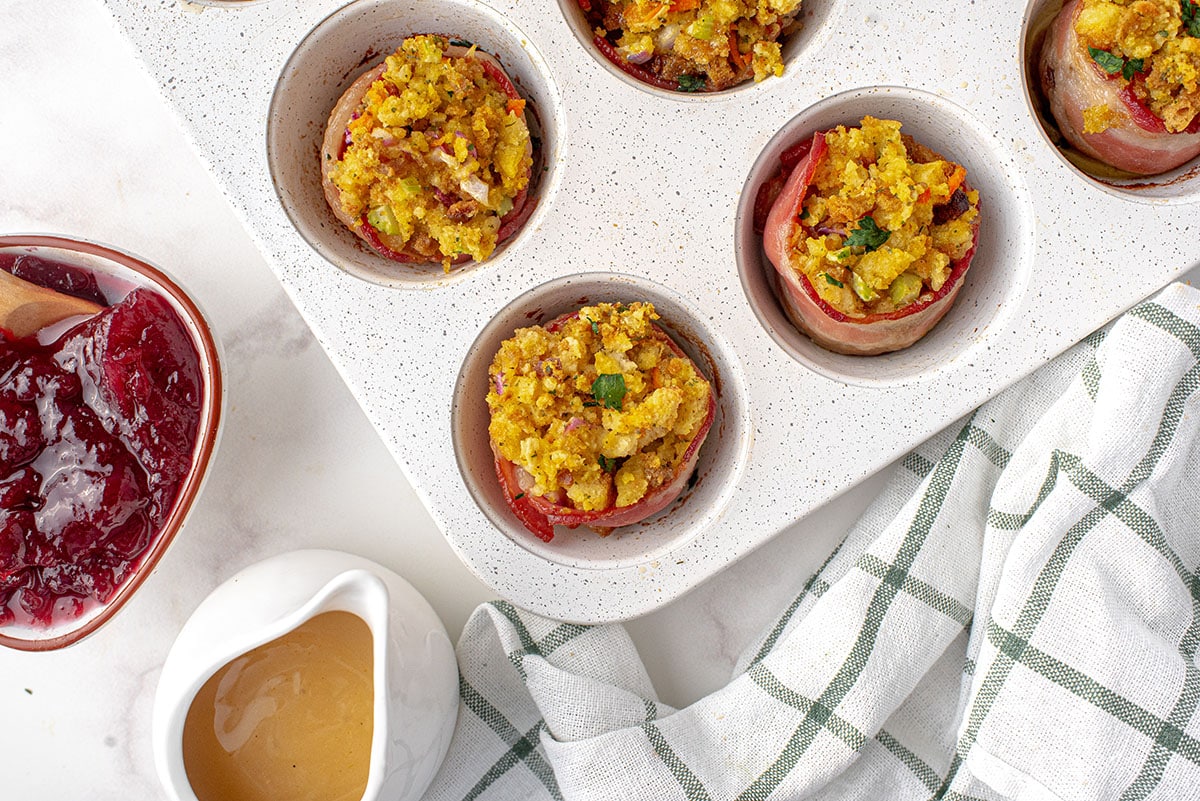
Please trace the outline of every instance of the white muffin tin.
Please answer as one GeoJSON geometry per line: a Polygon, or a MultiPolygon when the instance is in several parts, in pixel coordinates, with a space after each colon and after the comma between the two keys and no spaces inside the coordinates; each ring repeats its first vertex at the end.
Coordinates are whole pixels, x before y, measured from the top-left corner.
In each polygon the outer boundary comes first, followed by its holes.
{"type": "Polygon", "coordinates": [[[717,94],[677,94],[639,85],[596,53],[574,0],[487,3],[463,0],[269,0],[202,7],[177,0],[106,0],[281,280],[460,557],[501,596],[535,612],[574,622],[634,618],[675,598],[1044,362],[1200,260],[1200,181],[1195,164],[1138,188],[1101,184],[1076,170],[1056,152],[1034,114],[1022,57],[1027,25],[1044,6],[928,0],[889,6],[858,0],[804,0],[804,28],[785,46],[785,76],[717,94]],[[495,482],[486,431],[486,369],[499,341],[518,328],[590,301],[647,299],[659,306],[666,325],[716,382],[720,406],[693,485],[667,513],[604,538],[580,529],[541,544],[508,513],[495,482]],[[978,254],[950,314],[923,341],[901,353],[860,359],[826,353],[794,330],[775,301],[750,219],[756,191],[788,145],[836,123],[855,123],[865,114],[901,119],[907,133],[966,167],[984,210],[978,254]],[[497,55],[539,113],[545,147],[538,206],[526,227],[489,261],[450,274],[390,265],[361,248],[335,221],[320,193],[318,151],[326,115],[345,86],[412,32],[439,32],[470,40],[497,55]]]}

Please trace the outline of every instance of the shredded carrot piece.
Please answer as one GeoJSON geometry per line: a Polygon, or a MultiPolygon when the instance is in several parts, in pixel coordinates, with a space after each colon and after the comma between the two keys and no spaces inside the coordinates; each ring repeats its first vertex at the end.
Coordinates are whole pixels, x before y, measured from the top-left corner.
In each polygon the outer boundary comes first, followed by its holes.
{"type": "Polygon", "coordinates": [[[506,109],[508,112],[519,116],[524,110],[526,103],[525,99],[513,99],[509,98],[507,102],[506,109]]]}
{"type": "Polygon", "coordinates": [[[746,59],[740,52],[738,42],[738,36],[736,23],[730,25],[728,36],[730,55],[730,59],[738,70],[745,67],[746,63],[746,59]]]}
{"type": "MultiPolygon", "coordinates": [[[[640,6],[632,4],[625,8],[624,15],[627,22],[631,24],[648,24],[664,12],[670,10],[674,10],[669,3],[665,2],[655,5],[649,6],[644,15],[638,15],[632,12],[640,6]]],[[[698,0],[686,0],[684,1],[696,2],[698,6],[698,0]]]]}
{"type": "Polygon", "coordinates": [[[961,165],[955,165],[955,168],[948,181],[948,186],[949,194],[953,194],[964,182],[966,174],[965,168],[961,165]]]}
{"type": "Polygon", "coordinates": [[[670,4],[670,10],[673,12],[684,12],[693,10],[699,7],[700,3],[700,0],[671,0],[670,4]]]}

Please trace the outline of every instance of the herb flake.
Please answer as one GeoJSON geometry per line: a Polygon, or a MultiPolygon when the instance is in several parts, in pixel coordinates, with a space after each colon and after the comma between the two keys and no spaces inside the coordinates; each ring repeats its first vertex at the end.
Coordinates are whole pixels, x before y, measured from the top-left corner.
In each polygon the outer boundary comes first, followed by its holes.
{"type": "Polygon", "coordinates": [[[1099,65],[1105,72],[1111,75],[1115,75],[1123,70],[1125,63],[1123,59],[1107,51],[1088,46],[1088,50],[1089,54],[1095,63],[1099,65]]]}
{"type": "Polygon", "coordinates": [[[1143,71],[1144,65],[1144,59],[1128,59],[1122,68],[1122,77],[1127,81],[1132,80],[1134,75],[1143,71]]]}
{"type": "Polygon", "coordinates": [[[1200,7],[1192,0],[1180,0],[1182,21],[1189,36],[1196,38],[1200,38],[1200,7]]]}
{"type": "Polygon", "coordinates": [[[601,454],[598,458],[598,463],[602,470],[607,473],[614,473],[617,467],[617,460],[614,458],[609,458],[601,454]]]}
{"type": "Polygon", "coordinates": [[[686,92],[697,92],[702,90],[705,85],[705,78],[700,75],[681,75],[677,80],[679,91],[686,92]]]}
{"type": "Polygon", "coordinates": [[[867,253],[874,251],[884,244],[890,237],[891,232],[878,226],[871,216],[866,216],[859,220],[856,228],[845,241],[845,245],[849,247],[864,247],[867,253]]]}
{"type": "Polygon", "coordinates": [[[844,283],[833,277],[826,272],[822,273],[827,283],[833,286],[840,288],[844,288],[844,283]]]}
{"type": "Polygon", "coordinates": [[[599,326],[598,326],[597,322],[593,320],[589,317],[584,317],[590,325],[593,334],[598,335],[600,334],[599,326]]]}
{"type": "Polygon", "coordinates": [[[621,411],[623,398],[627,391],[623,374],[600,374],[592,384],[592,393],[595,400],[607,408],[621,411]]]}
{"type": "MultiPolygon", "coordinates": [[[[1136,73],[1144,72],[1144,59],[1140,58],[1134,59],[1124,59],[1112,53],[1098,48],[1088,47],[1089,54],[1095,63],[1101,67],[1107,74],[1112,75],[1120,74],[1124,80],[1131,81],[1136,73]]],[[[1181,0],[1181,2],[1188,2],[1188,0],[1181,0]]]]}

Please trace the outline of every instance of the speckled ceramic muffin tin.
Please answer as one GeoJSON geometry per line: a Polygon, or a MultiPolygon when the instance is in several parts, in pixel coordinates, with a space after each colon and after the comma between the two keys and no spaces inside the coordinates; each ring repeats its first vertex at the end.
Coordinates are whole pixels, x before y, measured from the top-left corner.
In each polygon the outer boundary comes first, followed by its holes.
{"type": "Polygon", "coordinates": [[[1046,4],[968,4],[930,0],[887,6],[856,0],[805,0],[802,31],[785,44],[785,76],[715,94],[676,94],[639,84],[596,53],[574,0],[484,3],[477,0],[273,0],[205,7],[176,0],[106,0],[274,269],[460,557],[497,594],[535,612],[574,622],[634,618],[677,597],[1044,362],[1200,260],[1200,171],[1194,163],[1162,178],[1119,186],[1083,175],[1057,152],[1037,117],[1022,54],[1028,30],[1046,4]],[[562,529],[549,545],[536,540],[507,510],[495,482],[486,432],[486,370],[498,342],[513,331],[588,301],[654,300],[667,328],[715,383],[719,411],[694,480],[670,510],[606,537],[562,529]],[[855,123],[865,114],[899,119],[916,139],[966,166],[983,213],[978,254],[953,309],[927,337],[906,351],[866,359],[827,353],[793,329],[776,300],[751,218],[755,195],[787,146],[831,125],[855,123]],[[336,223],[320,195],[318,151],[326,115],[345,87],[410,33],[440,32],[471,40],[498,57],[537,112],[544,158],[532,219],[490,261],[451,272],[391,265],[368,251],[336,223]]]}

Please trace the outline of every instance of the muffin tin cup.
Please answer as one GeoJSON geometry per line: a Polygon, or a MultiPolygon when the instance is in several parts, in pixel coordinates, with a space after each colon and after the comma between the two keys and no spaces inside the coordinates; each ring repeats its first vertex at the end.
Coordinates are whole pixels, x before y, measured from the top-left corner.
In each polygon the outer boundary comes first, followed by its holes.
{"type": "Polygon", "coordinates": [[[198,147],[284,284],[457,554],[495,593],[528,610],[575,623],[635,618],[677,597],[946,426],[1200,260],[1194,194],[1165,199],[1100,184],[1060,158],[1032,111],[1024,81],[1022,48],[1032,6],[926,0],[883,6],[863,0],[804,0],[805,28],[787,46],[785,76],[711,95],[653,91],[615,69],[595,51],[571,0],[555,8],[513,0],[357,0],[320,0],[286,8],[277,0],[239,14],[188,14],[171,4],[151,6],[104,0],[183,116],[198,147]],[[666,518],[604,538],[562,530],[547,546],[513,521],[495,483],[486,431],[486,368],[500,339],[550,309],[624,295],[633,287],[663,305],[663,317],[712,354],[726,419],[705,444],[698,484],[666,518]],[[449,21],[476,27],[458,33],[499,54],[540,112],[546,140],[541,204],[520,235],[493,259],[453,274],[395,272],[334,223],[317,185],[317,144],[333,101],[375,55],[411,32],[445,32],[449,21]],[[750,216],[754,194],[785,146],[821,127],[856,123],[866,114],[895,117],[924,144],[965,165],[981,197],[980,247],[954,306],[929,335],[905,351],[877,357],[850,357],[822,352],[794,328],[777,302],[750,216]],[[268,128],[268,151],[241,152],[227,143],[259,140],[268,128]],[[389,292],[378,284],[431,291],[389,292]]]}
{"type": "Polygon", "coordinates": [[[592,273],[569,276],[541,285],[508,304],[482,330],[470,348],[460,370],[451,411],[451,435],[458,467],[469,493],[492,524],[516,544],[543,559],[572,568],[593,570],[625,568],[661,559],[713,525],[728,506],[749,458],[753,434],[748,397],[736,355],[724,340],[687,301],[666,288],[631,275],[592,273]],[[604,537],[585,527],[572,530],[559,526],[552,541],[543,542],[525,528],[507,506],[495,472],[488,431],[490,417],[485,400],[489,389],[489,367],[502,342],[520,328],[544,324],[584,306],[602,302],[629,302],[650,301],[660,316],[656,324],[676,342],[709,380],[716,396],[716,412],[693,474],[680,496],[662,511],[641,522],[617,528],[604,537]]]}
{"type": "Polygon", "coordinates": [[[14,234],[0,236],[0,253],[33,255],[83,268],[95,274],[102,293],[111,298],[119,298],[136,288],[149,288],[164,297],[179,316],[190,336],[199,356],[199,364],[205,383],[205,391],[190,471],[180,486],[177,500],[162,529],[144,551],[133,574],[119,586],[108,601],[86,610],[79,618],[46,628],[13,625],[0,628],[0,646],[29,651],[48,651],[71,645],[93,633],[117,613],[148,577],[184,525],[204,485],[218,444],[225,405],[220,344],[201,309],[176,281],[157,267],[138,257],[115,248],[86,240],[49,234],[14,234]]]}
{"type": "Polygon", "coordinates": [[[325,17],[300,43],[281,70],[272,98],[267,125],[267,160],[279,201],[299,234],[324,258],[358,278],[393,287],[427,287],[449,284],[482,267],[502,269],[551,204],[557,179],[555,166],[560,159],[560,143],[565,126],[556,89],[544,61],[520,30],[490,8],[472,0],[357,0],[325,17]],[[402,264],[378,255],[336,218],[326,202],[322,186],[320,163],[322,141],[331,109],[354,80],[384,60],[406,37],[424,33],[436,33],[471,42],[498,59],[526,101],[532,136],[539,140],[529,186],[530,196],[537,205],[521,229],[499,245],[487,260],[453,265],[447,273],[441,263],[402,264]]]}
{"type": "Polygon", "coordinates": [[[820,374],[837,381],[868,385],[884,385],[926,378],[942,370],[953,370],[994,327],[1002,327],[1006,313],[1016,308],[1032,271],[1034,215],[1020,175],[997,159],[999,145],[966,110],[933,95],[898,87],[872,87],[848,91],[820,102],[788,121],[765,147],[751,169],[741,195],[735,226],[735,247],[740,278],[748,300],[764,329],[788,355],[820,374]],[[874,356],[844,355],[822,348],[797,329],[783,307],[778,272],[763,252],[762,235],[754,232],[754,206],[760,187],[780,172],[780,156],[787,148],[840,125],[855,128],[864,116],[901,121],[901,132],[967,169],[967,181],[980,195],[980,231],[976,254],[963,280],[964,285],[950,309],[928,334],[906,349],[874,356]]]}
{"type": "MultiPolygon", "coordinates": [[[[639,79],[621,69],[602,53],[594,43],[595,35],[578,0],[557,0],[562,15],[582,50],[592,56],[607,73],[626,84],[661,99],[684,102],[701,103],[716,101],[731,95],[749,91],[770,91],[769,82],[747,82],[717,92],[697,92],[675,91],[655,86],[639,79]]],[[[827,26],[839,19],[846,0],[830,0],[823,2],[802,4],[797,20],[802,23],[799,28],[781,40],[781,55],[786,71],[805,69],[807,65],[819,60],[823,45],[827,39],[827,26]]]]}

